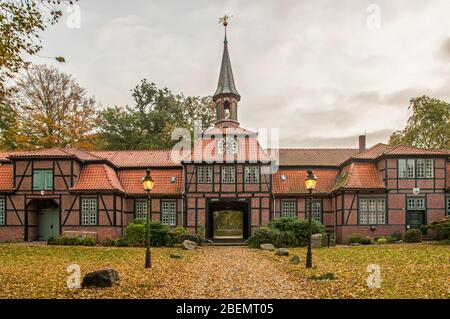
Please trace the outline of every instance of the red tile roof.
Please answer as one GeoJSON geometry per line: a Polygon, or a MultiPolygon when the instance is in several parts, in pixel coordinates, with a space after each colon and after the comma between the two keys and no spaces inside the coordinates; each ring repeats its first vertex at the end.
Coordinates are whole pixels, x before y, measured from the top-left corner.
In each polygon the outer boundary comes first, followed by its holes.
{"type": "Polygon", "coordinates": [[[183,162],[204,162],[211,163],[216,162],[220,163],[229,162],[231,163],[236,161],[240,163],[248,162],[255,163],[260,162],[270,164],[270,157],[267,151],[261,147],[257,139],[253,137],[245,138],[238,138],[236,140],[238,144],[238,149],[237,154],[225,153],[220,153],[217,146],[219,139],[207,138],[198,140],[195,144],[191,157],[186,157],[183,162]]]}
{"type": "Polygon", "coordinates": [[[110,166],[103,164],[89,164],[82,168],[80,175],[75,185],[71,190],[74,191],[112,191],[125,192],[119,180],[115,171],[110,166]]]}
{"type": "Polygon", "coordinates": [[[90,152],[85,151],[75,147],[69,148],[65,148],[55,147],[53,148],[46,149],[27,151],[20,151],[12,153],[7,157],[12,158],[23,158],[38,157],[61,158],[76,158],[82,161],[98,161],[102,158],[97,157],[90,152]]]}
{"type": "Polygon", "coordinates": [[[362,152],[354,156],[354,158],[369,159],[375,159],[381,155],[385,152],[390,149],[390,146],[382,143],[379,143],[362,152]]]}
{"type": "MultiPolygon", "coordinates": [[[[307,165],[316,166],[337,166],[352,156],[356,155],[360,151],[357,149],[296,149],[282,148],[278,150],[279,166],[309,166],[307,165]]],[[[270,151],[272,158],[275,158],[277,149],[271,149],[270,151]]]]}
{"type": "MultiPolygon", "coordinates": [[[[181,195],[183,179],[182,169],[151,169],[151,176],[155,182],[154,187],[150,194],[154,194],[181,195]],[[175,181],[171,181],[173,177],[175,177],[175,181]]],[[[145,175],[145,170],[141,169],[127,169],[119,171],[118,175],[120,180],[126,193],[132,195],[144,195],[146,194],[142,186],[142,179],[145,175]]]]}
{"type": "Polygon", "coordinates": [[[8,192],[13,190],[13,165],[7,164],[0,164],[0,192],[8,192]]]}
{"type": "Polygon", "coordinates": [[[450,155],[450,150],[440,150],[428,149],[412,147],[404,145],[398,145],[390,148],[388,151],[384,152],[384,154],[397,155],[450,155]]]}
{"type": "Polygon", "coordinates": [[[180,166],[180,164],[172,160],[171,155],[171,150],[130,150],[126,151],[95,151],[89,152],[98,157],[100,157],[109,161],[114,165],[119,168],[125,168],[140,167],[144,168],[149,167],[173,167],[180,166]]]}
{"type": "Polygon", "coordinates": [[[428,149],[412,147],[404,145],[391,146],[383,143],[379,143],[361,153],[354,156],[353,158],[368,159],[375,159],[383,155],[450,155],[450,150],[440,150],[428,149]]]}
{"type": "Polygon", "coordinates": [[[385,186],[380,177],[378,173],[376,165],[374,163],[366,162],[353,162],[342,169],[337,179],[336,184],[333,190],[344,189],[384,189],[385,186]]]}
{"type": "MultiPolygon", "coordinates": [[[[274,194],[304,194],[308,193],[305,184],[305,179],[307,175],[306,169],[280,169],[272,176],[273,184],[273,190],[274,194]]],[[[318,169],[313,171],[317,177],[317,181],[315,193],[326,193],[330,192],[335,184],[335,182],[338,171],[333,169],[318,169]]]]}

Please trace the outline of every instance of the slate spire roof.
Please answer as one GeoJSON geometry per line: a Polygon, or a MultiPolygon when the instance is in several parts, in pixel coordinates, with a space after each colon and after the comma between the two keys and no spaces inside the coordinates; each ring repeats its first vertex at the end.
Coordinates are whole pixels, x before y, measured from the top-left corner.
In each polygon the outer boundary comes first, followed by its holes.
{"type": "Polygon", "coordinates": [[[214,97],[221,94],[232,94],[237,95],[240,99],[240,96],[236,88],[234,80],[228,48],[228,42],[226,34],[226,29],[225,31],[224,48],[223,53],[220,72],[218,84],[214,97]]]}

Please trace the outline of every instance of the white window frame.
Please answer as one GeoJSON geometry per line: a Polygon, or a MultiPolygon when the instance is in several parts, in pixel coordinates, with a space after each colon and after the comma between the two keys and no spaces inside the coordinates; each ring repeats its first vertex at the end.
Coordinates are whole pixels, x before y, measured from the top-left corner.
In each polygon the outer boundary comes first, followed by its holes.
{"type": "Polygon", "coordinates": [[[147,219],[147,207],[148,209],[147,201],[136,201],[135,204],[135,220],[146,221],[147,219]]]}
{"type": "Polygon", "coordinates": [[[253,165],[249,165],[244,167],[244,182],[247,183],[258,183],[260,182],[260,178],[261,172],[260,166],[253,165]]]}
{"type": "Polygon", "coordinates": [[[450,215],[450,195],[446,197],[446,215],[450,215]]]}
{"type": "Polygon", "coordinates": [[[399,159],[397,168],[398,172],[398,179],[432,179],[434,176],[434,159],[426,158],[420,158],[416,159],[399,159]]]}
{"type": "Polygon", "coordinates": [[[363,225],[377,225],[386,224],[386,198],[359,198],[358,224],[363,225]]]}
{"type": "Polygon", "coordinates": [[[81,198],[81,225],[88,226],[94,225],[98,225],[98,203],[97,198],[92,198],[86,197],[88,198],[81,198]]]}
{"type": "Polygon", "coordinates": [[[221,169],[221,182],[225,184],[231,184],[236,182],[236,171],[235,166],[229,165],[223,165],[221,169]]]}
{"type": "Polygon", "coordinates": [[[212,183],[212,166],[198,166],[197,169],[196,173],[197,175],[197,183],[212,183]]]}
{"type": "Polygon", "coordinates": [[[164,224],[171,226],[176,226],[177,222],[177,205],[176,201],[167,201],[163,200],[162,202],[161,200],[161,222],[164,224]]]}
{"type": "Polygon", "coordinates": [[[426,210],[426,198],[424,197],[407,197],[407,210],[426,210]]]}
{"type": "Polygon", "coordinates": [[[6,225],[6,199],[4,198],[0,198],[0,226],[6,225]]]}
{"type": "Polygon", "coordinates": [[[287,200],[281,200],[280,209],[280,217],[284,217],[297,218],[297,201],[295,200],[289,200],[285,199],[287,200]]]}

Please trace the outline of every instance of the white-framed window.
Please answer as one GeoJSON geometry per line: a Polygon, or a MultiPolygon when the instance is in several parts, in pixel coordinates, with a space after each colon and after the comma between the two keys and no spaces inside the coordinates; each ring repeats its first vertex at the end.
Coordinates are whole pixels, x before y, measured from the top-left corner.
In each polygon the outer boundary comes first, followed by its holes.
{"type": "Polygon", "coordinates": [[[433,159],[398,159],[398,178],[433,178],[434,174],[434,163],[433,159]]]}
{"type": "Polygon", "coordinates": [[[296,201],[292,200],[281,200],[281,212],[280,216],[283,217],[287,217],[296,218],[297,216],[296,201]]]}
{"type": "Polygon", "coordinates": [[[146,221],[147,219],[147,208],[148,206],[146,201],[136,201],[135,204],[135,219],[138,220],[146,221]]]}
{"type": "Polygon", "coordinates": [[[82,198],[81,201],[81,224],[84,225],[97,225],[98,219],[97,198],[82,198]]]}
{"type": "Polygon", "coordinates": [[[161,219],[162,223],[171,226],[176,226],[176,202],[174,201],[162,201],[161,208],[161,219]]]}
{"type": "Polygon", "coordinates": [[[434,163],[433,159],[425,159],[425,178],[433,178],[434,176],[434,163]]]}
{"type": "Polygon", "coordinates": [[[408,197],[407,200],[407,209],[410,210],[425,210],[426,208],[426,202],[425,197],[408,197]]]}
{"type": "MultiPolygon", "coordinates": [[[[319,200],[313,200],[312,203],[312,219],[317,221],[322,222],[322,202],[319,200]]],[[[308,218],[309,210],[309,199],[307,199],[306,202],[306,210],[307,214],[305,214],[305,218],[308,218]]]]}
{"type": "Polygon", "coordinates": [[[6,202],[5,198],[0,198],[0,225],[6,225],[6,202]]]}
{"type": "Polygon", "coordinates": [[[376,224],[386,224],[386,210],[385,199],[377,198],[378,199],[359,199],[359,224],[369,224],[367,225],[376,224]]]}
{"type": "Polygon", "coordinates": [[[212,167],[210,166],[198,166],[197,169],[197,182],[200,183],[212,183],[212,167]]]}
{"type": "Polygon", "coordinates": [[[260,179],[260,167],[258,166],[245,166],[244,171],[245,179],[245,183],[259,183],[260,179]]]}
{"type": "Polygon", "coordinates": [[[235,166],[222,166],[221,175],[222,183],[235,183],[235,166]]]}

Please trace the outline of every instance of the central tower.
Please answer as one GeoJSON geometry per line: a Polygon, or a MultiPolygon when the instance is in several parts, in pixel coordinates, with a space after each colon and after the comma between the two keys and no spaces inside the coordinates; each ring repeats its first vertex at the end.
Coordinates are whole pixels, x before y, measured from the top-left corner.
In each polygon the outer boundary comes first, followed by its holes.
{"type": "Polygon", "coordinates": [[[227,32],[228,16],[224,16],[220,21],[223,25],[225,29],[224,47],[218,84],[217,88],[213,96],[213,100],[216,104],[216,126],[239,126],[237,112],[238,103],[240,100],[240,96],[236,88],[234,80],[228,48],[227,32]]]}

